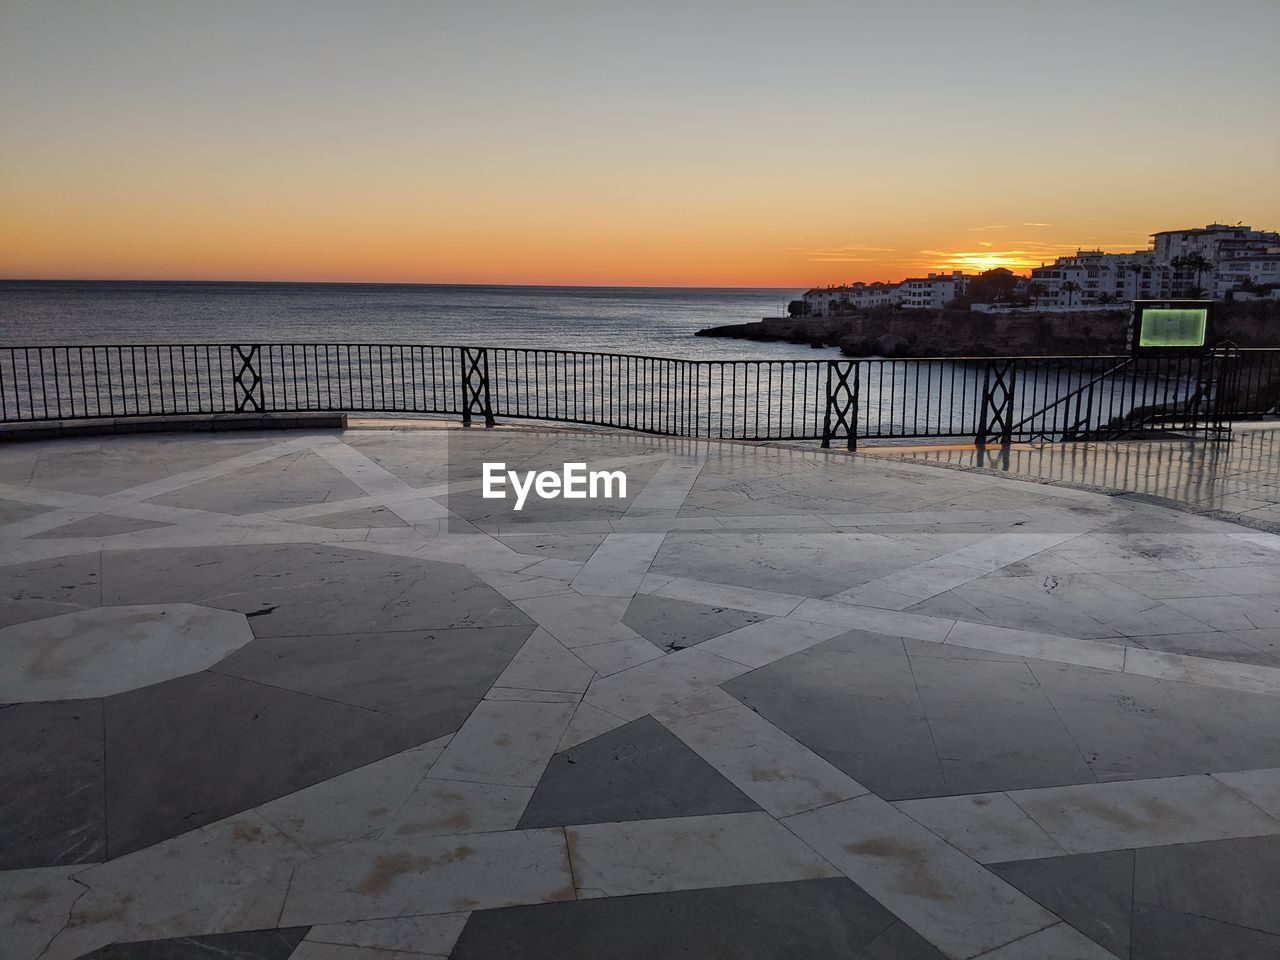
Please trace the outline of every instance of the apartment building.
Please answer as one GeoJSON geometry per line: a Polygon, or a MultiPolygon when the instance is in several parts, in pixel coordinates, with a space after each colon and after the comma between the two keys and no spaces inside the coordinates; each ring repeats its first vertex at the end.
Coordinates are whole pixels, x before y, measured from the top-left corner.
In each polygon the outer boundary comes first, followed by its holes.
{"type": "Polygon", "coordinates": [[[965,293],[968,286],[968,277],[960,271],[954,271],[948,274],[930,273],[925,278],[909,278],[901,283],[899,289],[899,301],[904,309],[939,309],[965,293]]]}
{"type": "Polygon", "coordinates": [[[877,282],[869,283],[858,282],[851,284],[812,289],[802,296],[809,307],[812,316],[823,316],[859,309],[892,305],[898,302],[899,284],[877,282]]]}

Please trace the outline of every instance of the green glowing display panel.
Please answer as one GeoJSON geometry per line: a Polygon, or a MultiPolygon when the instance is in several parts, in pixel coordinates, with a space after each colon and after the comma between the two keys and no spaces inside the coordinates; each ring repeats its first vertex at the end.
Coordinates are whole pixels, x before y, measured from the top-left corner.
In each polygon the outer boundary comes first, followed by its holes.
{"type": "Polygon", "coordinates": [[[1135,303],[1133,337],[1132,342],[1135,352],[1168,353],[1196,353],[1205,351],[1209,345],[1212,305],[1202,301],[1168,301],[1162,302],[1140,301],[1135,303]]]}
{"type": "Polygon", "coordinates": [[[1153,308],[1143,312],[1139,336],[1139,346],[1154,348],[1188,348],[1201,347],[1205,344],[1208,314],[1207,308],[1153,308]]]}

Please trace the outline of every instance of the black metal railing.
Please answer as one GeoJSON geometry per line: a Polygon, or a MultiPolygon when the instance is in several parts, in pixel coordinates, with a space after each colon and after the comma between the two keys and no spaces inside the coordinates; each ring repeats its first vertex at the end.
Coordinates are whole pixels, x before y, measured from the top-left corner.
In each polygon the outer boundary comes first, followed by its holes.
{"type": "Polygon", "coordinates": [[[1108,437],[1153,431],[1213,429],[1232,418],[1265,414],[1280,404],[1280,350],[1219,351],[1205,356],[1116,357],[1112,356],[886,359],[689,360],[593,352],[491,347],[332,343],[276,343],[103,346],[0,346],[0,423],[145,416],[329,411],[402,415],[460,415],[467,422],[505,417],[599,425],[690,438],[843,442],[852,449],[857,440],[965,437],[980,443],[1108,437]]]}

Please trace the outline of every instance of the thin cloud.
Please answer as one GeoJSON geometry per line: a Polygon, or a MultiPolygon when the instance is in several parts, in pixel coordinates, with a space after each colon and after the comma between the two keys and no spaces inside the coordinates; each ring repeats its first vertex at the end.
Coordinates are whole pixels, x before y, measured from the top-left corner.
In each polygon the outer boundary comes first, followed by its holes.
{"type": "Polygon", "coordinates": [[[1021,226],[1034,227],[1049,227],[1054,226],[1050,223],[1034,222],[1024,222],[1021,226]]]}
{"type": "Polygon", "coordinates": [[[987,225],[983,226],[979,226],[968,228],[970,232],[981,231],[985,231],[1007,229],[1009,225],[987,225]]]}
{"type": "Polygon", "coordinates": [[[810,262],[839,263],[861,263],[876,262],[882,258],[858,256],[858,254],[877,253],[893,253],[895,248],[878,247],[861,244],[850,244],[840,246],[809,249],[796,247],[784,248],[810,262]]]}

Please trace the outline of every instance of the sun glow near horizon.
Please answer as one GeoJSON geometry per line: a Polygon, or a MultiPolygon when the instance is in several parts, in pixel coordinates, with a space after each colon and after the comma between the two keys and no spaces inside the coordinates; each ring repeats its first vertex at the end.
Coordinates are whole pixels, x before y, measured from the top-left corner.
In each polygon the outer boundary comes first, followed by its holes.
{"type": "Polygon", "coordinates": [[[950,14],[948,5],[917,2],[918,9],[864,10],[818,1],[783,10],[767,3],[512,3],[316,5],[188,2],[87,5],[61,0],[9,0],[0,13],[0,274],[12,278],[230,279],[621,285],[803,287],[1003,266],[1019,272],[1080,248],[1145,249],[1149,232],[1225,220],[1280,227],[1280,193],[1272,159],[1280,152],[1280,125],[1257,122],[1275,113],[1276,83],[1268,59],[1280,9],[1260,0],[1228,0],[1257,29],[1227,38],[1202,35],[1191,0],[1116,6],[1081,0],[1081,16],[1064,25],[1046,9],[1008,14],[999,0],[981,0],[944,35],[912,33],[921,16],[950,14]],[[1205,74],[1167,69],[1192,54],[1205,63],[1221,54],[1232,70],[1205,74]],[[1144,88],[1139,130],[1125,90],[1156,75],[1162,83],[1144,88]],[[1213,135],[1188,136],[1186,116],[1213,116],[1213,135]],[[848,45],[864,36],[915,37],[907,49],[893,43],[848,45]],[[1090,12],[1109,23],[1103,36],[1090,29],[1090,12]],[[1028,43],[1052,26],[1053,47],[1028,43]],[[937,100],[945,89],[964,89],[964,100],[937,100]]]}

